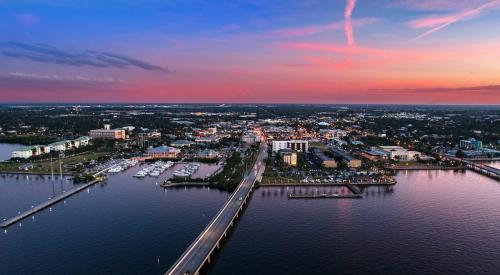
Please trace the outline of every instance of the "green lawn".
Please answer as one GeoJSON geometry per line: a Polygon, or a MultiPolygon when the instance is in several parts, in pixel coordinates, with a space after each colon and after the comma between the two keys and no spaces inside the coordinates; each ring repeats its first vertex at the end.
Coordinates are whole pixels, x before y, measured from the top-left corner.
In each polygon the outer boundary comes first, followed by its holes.
{"type": "MultiPolygon", "coordinates": [[[[80,163],[88,163],[93,160],[97,162],[101,158],[106,156],[110,154],[109,152],[86,152],[76,155],[72,156],[68,156],[61,159],[62,165],[62,173],[73,173],[73,165],[80,163]]],[[[26,172],[39,173],[51,173],[51,164],[50,160],[42,160],[19,162],[0,162],[0,171],[7,172],[20,172],[19,167],[25,164],[32,164],[33,168],[26,172]]],[[[54,158],[52,163],[53,167],[55,173],[59,173],[59,158],[54,158]]]]}

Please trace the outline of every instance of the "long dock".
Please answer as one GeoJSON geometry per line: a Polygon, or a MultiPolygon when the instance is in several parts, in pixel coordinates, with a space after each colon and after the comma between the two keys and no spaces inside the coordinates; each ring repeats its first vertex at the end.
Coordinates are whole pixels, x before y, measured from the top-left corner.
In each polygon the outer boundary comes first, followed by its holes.
{"type": "Polygon", "coordinates": [[[200,274],[200,271],[206,264],[211,262],[213,253],[220,247],[222,239],[227,236],[228,232],[238,218],[249,198],[257,180],[260,180],[265,169],[265,165],[264,161],[267,155],[267,145],[265,141],[261,141],[261,146],[253,167],[227,201],[207,226],[195,240],[172,266],[165,274],[168,275],[177,275],[200,274]]]}
{"type": "Polygon", "coordinates": [[[55,197],[24,212],[12,218],[11,218],[0,224],[0,227],[5,228],[9,227],[9,226],[18,222],[32,215],[61,201],[99,182],[101,180],[95,180],[90,182],[72,190],[64,193],[55,197]]]}
{"type": "Polygon", "coordinates": [[[264,187],[320,187],[343,186],[349,185],[358,186],[392,186],[398,183],[395,181],[391,181],[389,182],[362,182],[340,183],[329,183],[331,182],[323,183],[306,183],[300,182],[288,183],[282,182],[284,183],[268,183],[262,184],[259,186],[264,187]]]}
{"type": "MultiPolygon", "coordinates": [[[[0,227],[6,228],[22,220],[55,204],[68,198],[69,197],[78,193],[97,183],[103,181],[101,180],[97,179],[59,195],[26,211],[19,214],[7,220],[0,224],[0,227]]],[[[121,163],[111,166],[96,173],[93,177],[97,177],[103,174],[108,170],[121,163]]]]}
{"type": "Polygon", "coordinates": [[[289,194],[288,197],[290,199],[358,199],[364,197],[360,194],[328,194],[323,193],[319,194],[289,194]]]}
{"type": "Polygon", "coordinates": [[[162,187],[167,188],[190,187],[200,187],[209,186],[214,183],[208,182],[182,182],[174,183],[170,182],[165,182],[159,185],[162,187]]]}

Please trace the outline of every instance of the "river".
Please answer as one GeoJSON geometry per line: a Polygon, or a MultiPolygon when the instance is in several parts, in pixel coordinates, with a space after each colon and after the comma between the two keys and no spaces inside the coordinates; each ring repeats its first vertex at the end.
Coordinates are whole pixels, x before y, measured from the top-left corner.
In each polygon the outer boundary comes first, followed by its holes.
{"type": "MultiPolygon", "coordinates": [[[[406,274],[446,273],[459,274],[497,274],[500,266],[500,183],[470,171],[402,171],[397,174],[398,184],[392,188],[369,188],[364,191],[365,198],[355,200],[288,200],[286,188],[260,188],[255,191],[247,208],[209,270],[209,274],[327,274],[340,273],[375,274],[379,273],[406,274]]],[[[30,218],[0,234],[0,274],[163,274],[209,222],[228,197],[227,192],[206,188],[184,188],[164,190],[156,185],[157,178],[136,179],[131,176],[141,168],[135,167],[123,173],[110,176],[107,183],[97,185],[61,203],[30,218]]],[[[0,218],[9,217],[61,189],[61,180],[52,181],[49,177],[2,176],[0,180],[0,218]]],[[[62,188],[72,188],[71,183],[63,181],[62,188]]]]}

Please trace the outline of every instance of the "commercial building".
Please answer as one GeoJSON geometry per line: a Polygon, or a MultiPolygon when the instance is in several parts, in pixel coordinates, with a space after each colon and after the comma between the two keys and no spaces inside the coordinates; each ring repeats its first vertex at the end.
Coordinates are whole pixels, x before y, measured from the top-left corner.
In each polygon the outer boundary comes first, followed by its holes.
{"type": "Polygon", "coordinates": [[[89,134],[90,137],[96,139],[102,139],[125,140],[126,136],[126,133],[124,129],[96,129],[90,131],[89,134]]]}
{"type": "Polygon", "coordinates": [[[337,129],[321,129],[320,128],[319,133],[322,138],[330,140],[331,139],[338,138],[342,138],[346,136],[347,136],[347,132],[345,130],[337,129]]]}
{"type": "Polygon", "coordinates": [[[459,145],[460,148],[466,150],[480,150],[482,147],[482,142],[474,138],[470,138],[466,140],[460,140],[459,145]]]}
{"type": "Polygon", "coordinates": [[[94,138],[95,139],[102,139],[125,140],[126,137],[125,130],[119,129],[106,130],[104,129],[98,129],[96,130],[91,130],[89,133],[90,137],[94,138]]]}
{"type": "Polygon", "coordinates": [[[333,158],[329,157],[320,149],[315,149],[317,150],[314,150],[315,155],[317,158],[317,159],[322,166],[326,168],[335,168],[337,167],[337,163],[333,158]]]}
{"type": "Polygon", "coordinates": [[[247,131],[242,137],[242,141],[245,143],[253,144],[261,141],[261,136],[256,134],[254,131],[247,131]]]}
{"type": "Polygon", "coordinates": [[[290,150],[283,150],[279,152],[281,156],[284,164],[291,166],[297,166],[298,162],[298,158],[297,153],[290,150]]]}
{"type": "Polygon", "coordinates": [[[195,144],[194,142],[187,140],[175,140],[170,143],[171,146],[176,147],[189,147],[195,144]]]}
{"type": "Polygon", "coordinates": [[[379,149],[385,152],[386,155],[388,159],[402,161],[414,161],[418,159],[421,155],[421,153],[417,151],[412,151],[407,149],[400,146],[380,146],[379,149]]]}
{"type": "Polygon", "coordinates": [[[330,149],[333,153],[336,156],[341,158],[343,162],[345,162],[349,168],[357,168],[361,167],[362,163],[362,161],[352,156],[347,152],[339,148],[338,148],[331,146],[330,149]]]}
{"type": "Polygon", "coordinates": [[[199,136],[195,138],[195,142],[198,143],[202,144],[215,143],[219,142],[219,138],[217,137],[203,137],[199,136]]]}
{"type": "Polygon", "coordinates": [[[145,156],[148,158],[157,158],[161,159],[166,158],[177,158],[181,152],[179,149],[173,147],[165,146],[160,146],[148,150],[145,156]]]}
{"type": "Polygon", "coordinates": [[[376,161],[387,160],[388,158],[386,152],[380,149],[374,148],[370,149],[372,150],[368,150],[361,153],[361,157],[362,156],[371,161],[376,161]]]}
{"type": "Polygon", "coordinates": [[[272,144],[272,152],[275,153],[280,151],[281,150],[289,149],[293,151],[300,152],[308,152],[308,141],[304,140],[289,140],[287,141],[273,141],[272,144]]]}
{"type": "Polygon", "coordinates": [[[209,149],[206,149],[199,151],[196,155],[197,158],[206,159],[214,159],[219,157],[219,153],[214,150],[209,149]]]}

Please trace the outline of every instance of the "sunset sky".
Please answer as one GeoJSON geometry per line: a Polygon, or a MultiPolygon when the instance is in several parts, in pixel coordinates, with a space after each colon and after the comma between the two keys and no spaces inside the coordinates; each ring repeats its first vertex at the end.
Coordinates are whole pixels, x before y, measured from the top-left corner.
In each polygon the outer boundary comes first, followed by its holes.
{"type": "Polygon", "coordinates": [[[0,0],[0,102],[128,102],[189,103],[193,102],[236,103],[328,103],[449,104],[500,104],[500,0],[232,0],[105,0],[74,1],[70,0],[0,0]]]}

